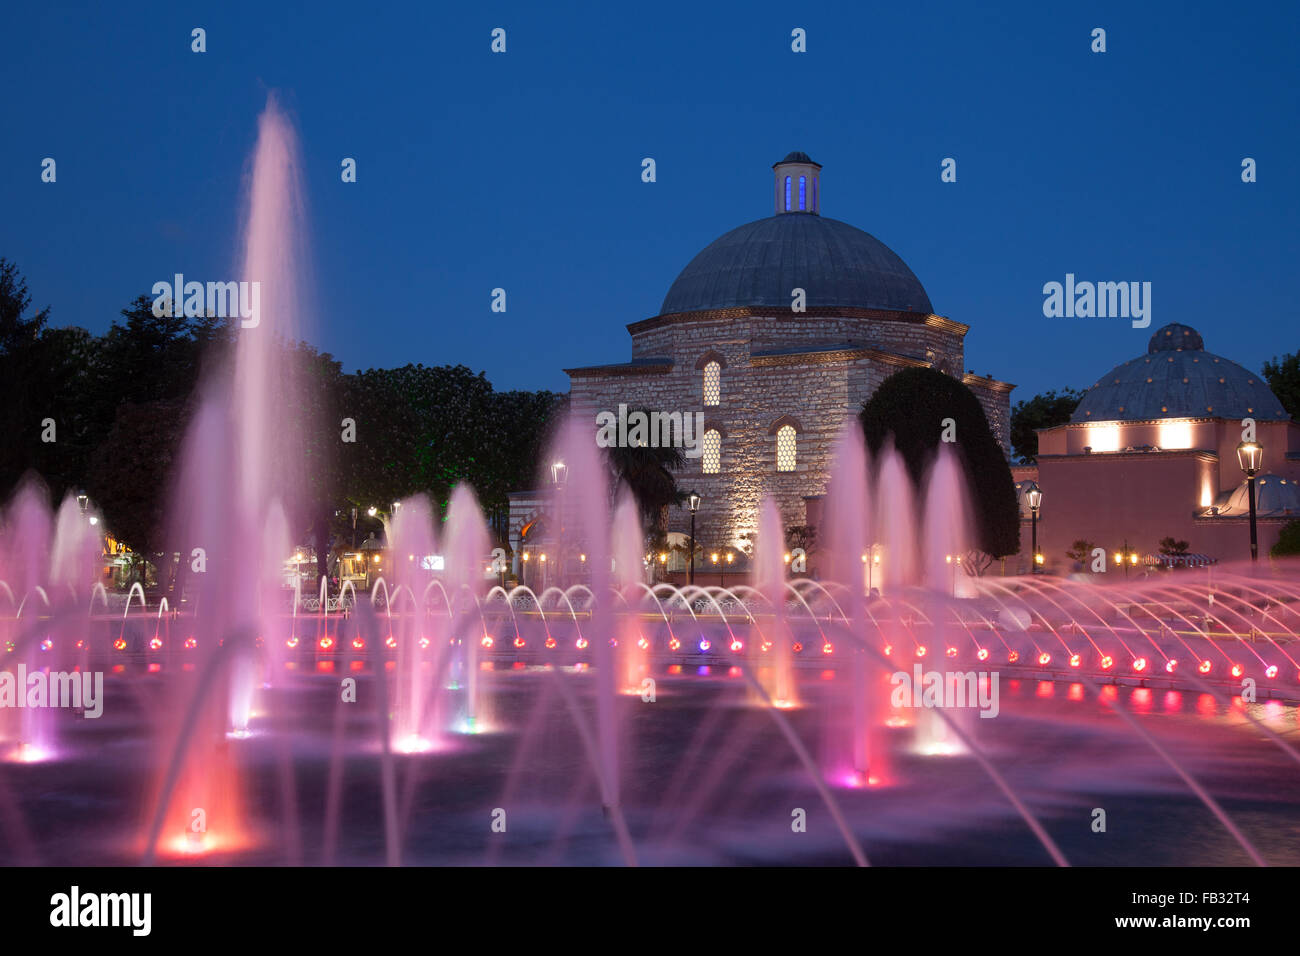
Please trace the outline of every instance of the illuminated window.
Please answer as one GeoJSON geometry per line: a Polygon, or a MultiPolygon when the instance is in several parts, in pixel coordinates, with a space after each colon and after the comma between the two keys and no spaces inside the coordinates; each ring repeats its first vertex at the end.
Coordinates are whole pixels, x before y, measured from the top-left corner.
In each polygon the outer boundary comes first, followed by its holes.
{"type": "Polygon", "coordinates": [[[796,449],[796,429],[790,425],[784,425],[778,429],[776,454],[777,460],[777,470],[781,472],[795,471],[797,458],[796,449]]]}
{"type": "Polygon", "coordinates": [[[1120,428],[1118,423],[1098,423],[1090,426],[1088,430],[1089,440],[1094,452],[1114,452],[1120,450],[1120,428]]]}
{"type": "Polygon", "coordinates": [[[702,470],[704,474],[718,474],[720,469],[721,435],[716,429],[709,429],[704,434],[702,444],[702,470]]]}
{"type": "Polygon", "coordinates": [[[704,381],[703,390],[705,406],[718,406],[720,402],[720,364],[716,361],[709,361],[704,368],[704,381]]]}
{"type": "Polygon", "coordinates": [[[800,175],[799,180],[799,210],[806,210],[806,177],[800,175]]]}
{"type": "Polygon", "coordinates": [[[791,209],[791,179],[788,175],[784,180],[785,192],[785,200],[784,207],[787,212],[791,209]]]}

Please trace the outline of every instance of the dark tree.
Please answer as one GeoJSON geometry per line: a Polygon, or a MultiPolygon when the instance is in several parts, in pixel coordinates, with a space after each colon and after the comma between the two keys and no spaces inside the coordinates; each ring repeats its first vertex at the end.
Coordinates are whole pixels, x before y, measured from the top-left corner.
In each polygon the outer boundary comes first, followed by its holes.
{"type": "Polygon", "coordinates": [[[119,407],[112,427],[91,456],[86,490],[104,516],[106,526],[116,538],[140,555],[151,555],[163,548],[167,531],[165,524],[166,505],[176,456],[183,445],[189,413],[185,401],[163,400],[143,403],[126,403],[119,407]]]}
{"type": "Polygon", "coordinates": [[[1265,362],[1262,371],[1263,375],[1269,387],[1293,420],[1300,420],[1300,352],[1283,355],[1280,359],[1276,357],[1270,362],[1265,362]]]}
{"type": "Polygon", "coordinates": [[[674,472],[684,466],[685,458],[681,448],[660,446],[616,447],[608,448],[609,461],[615,489],[620,481],[627,485],[638,505],[643,525],[647,530],[662,531],[664,527],[665,508],[685,501],[686,493],[678,490],[674,472]]]}
{"type": "Polygon", "coordinates": [[[1044,429],[1067,423],[1082,398],[1084,393],[1067,388],[1060,391],[1048,391],[1016,404],[1011,417],[1010,439],[1014,455],[1021,464],[1035,464],[1038,452],[1038,439],[1035,429],[1044,429]]]}
{"type": "Polygon", "coordinates": [[[1092,553],[1096,546],[1094,543],[1086,539],[1076,539],[1065,553],[1067,557],[1077,564],[1085,564],[1092,558],[1092,553]]]}
{"type": "Polygon", "coordinates": [[[949,376],[926,367],[901,370],[886,380],[864,405],[860,416],[866,441],[873,455],[878,454],[890,435],[917,485],[934,458],[944,430],[944,420],[950,418],[955,422],[955,447],[967,476],[978,548],[991,557],[1002,557],[1019,551],[1019,509],[1011,471],[977,398],[964,384],[949,376]]]}
{"type": "Polygon", "coordinates": [[[1300,556],[1300,519],[1295,519],[1286,523],[1281,530],[1277,541],[1270,550],[1270,556],[1275,557],[1281,557],[1300,556]]]}
{"type": "Polygon", "coordinates": [[[1159,553],[1168,556],[1179,556],[1186,555],[1189,551],[1190,546],[1188,541],[1176,539],[1170,535],[1161,539],[1159,543],[1159,553]]]}

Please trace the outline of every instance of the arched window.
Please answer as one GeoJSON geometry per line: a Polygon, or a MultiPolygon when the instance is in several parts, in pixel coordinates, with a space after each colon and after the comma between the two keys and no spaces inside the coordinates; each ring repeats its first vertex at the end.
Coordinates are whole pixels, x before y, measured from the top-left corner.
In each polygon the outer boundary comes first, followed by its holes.
{"type": "Polygon", "coordinates": [[[785,191],[784,204],[784,209],[788,212],[791,208],[791,177],[786,176],[784,182],[785,191]]]}
{"type": "Polygon", "coordinates": [[[720,473],[721,434],[717,429],[705,430],[702,443],[702,473],[707,474],[715,474],[720,473]]]}
{"type": "Polygon", "coordinates": [[[706,407],[720,405],[720,364],[716,361],[709,361],[703,368],[703,400],[706,407]]]}
{"type": "Polygon", "coordinates": [[[812,183],[812,207],[813,211],[817,211],[819,209],[818,204],[818,177],[814,176],[812,183]]]}
{"type": "Polygon", "coordinates": [[[799,176],[799,210],[806,210],[806,176],[799,176]]]}
{"type": "Polygon", "coordinates": [[[791,472],[796,469],[797,459],[797,435],[795,427],[787,424],[780,427],[776,434],[776,448],[777,470],[781,472],[791,472]]]}

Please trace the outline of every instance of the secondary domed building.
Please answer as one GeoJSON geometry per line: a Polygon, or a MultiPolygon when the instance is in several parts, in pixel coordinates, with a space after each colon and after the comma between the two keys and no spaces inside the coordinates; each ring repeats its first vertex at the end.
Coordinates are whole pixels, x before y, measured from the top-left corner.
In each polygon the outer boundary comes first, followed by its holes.
{"type": "MultiPolygon", "coordinates": [[[[822,215],[822,166],[796,151],[773,166],[773,214],[725,233],[692,258],[668,289],[658,315],[631,323],[632,359],[617,364],[568,369],[572,414],[591,417],[620,408],[703,414],[702,456],[688,460],[678,479],[679,487],[704,496],[697,518],[697,542],[703,550],[740,549],[755,529],[762,493],[773,493],[787,528],[810,523],[805,502],[825,493],[833,441],[846,415],[855,413],[886,377],[907,366],[932,367],[959,378],[977,395],[1004,450],[1008,447],[1010,383],[963,372],[966,325],[936,314],[922,283],[904,261],[880,240],[852,225],[822,215]]],[[[522,528],[544,502],[521,495],[511,503],[514,528],[522,528]]],[[[667,527],[677,543],[685,543],[691,520],[685,508],[672,510],[667,527]]]]}
{"type": "Polygon", "coordinates": [[[1151,336],[1146,353],[1115,367],[1089,388],[1067,424],[1039,431],[1038,468],[1016,468],[1018,479],[1036,479],[1045,496],[1039,523],[1039,549],[1048,565],[1064,566],[1073,541],[1083,539],[1112,552],[1123,547],[1154,558],[1164,537],[1187,541],[1192,552],[1214,560],[1237,560],[1249,558],[1248,499],[1236,449],[1250,420],[1263,454],[1257,485],[1258,540],[1261,554],[1266,554],[1284,523],[1300,515],[1300,430],[1260,376],[1208,350],[1196,329],[1178,323],[1163,326],[1151,336]]]}

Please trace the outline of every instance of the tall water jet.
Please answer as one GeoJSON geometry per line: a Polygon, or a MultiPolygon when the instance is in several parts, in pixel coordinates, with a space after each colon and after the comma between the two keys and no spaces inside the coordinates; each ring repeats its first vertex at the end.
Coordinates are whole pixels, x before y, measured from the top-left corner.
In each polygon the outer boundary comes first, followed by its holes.
{"type": "Polygon", "coordinates": [[[461,622],[454,627],[453,636],[461,641],[463,668],[464,700],[463,729],[472,732],[479,730],[484,717],[480,692],[478,653],[482,636],[479,620],[479,604],[484,586],[483,562],[489,550],[490,535],[478,500],[470,486],[461,482],[454,489],[449,503],[448,516],[444,531],[445,586],[452,611],[460,610],[461,622]]]}
{"type": "MultiPolygon", "coordinates": [[[[396,658],[392,671],[393,693],[390,698],[391,713],[390,742],[394,749],[408,753],[429,749],[436,741],[440,723],[437,706],[434,669],[425,669],[420,641],[425,623],[425,590],[431,579],[430,570],[423,567],[424,559],[438,551],[432,507],[426,496],[418,495],[403,501],[388,525],[388,544],[394,565],[385,572],[388,597],[386,610],[389,632],[386,638],[395,644],[396,658]]],[[[435,630],[432,636],[435,657],[440,661],[448,651],[448,640],[442,633],[450,634],[451,628],[446,626],[455,591],[448,588],[446,610],[435,608],[428,625],[435,630]]]]}
{"type": "MultiPolygon", "coordinates": [[[[955,646],[960,628],[957,598],[975,593],[966,565],[972,546],[966,477],[960,460],[949,443],[941,443],[927,477],[924,501],[922,545],[923,582],[930,593],[928,615],[933,624],[931,644],[937,652],[955,646]]],[[[922,709],[917,717],[916,744],[920,752],[934,755],[964,752],[966,748],[936,710],[922,709]]],[[[971,710],[954,707],[947,715],[972,732],[977,721],[971,721],[971,710]]]]}
{"type": "Polygon", "coordinates": [[[754,586],[764,597],[772,609],[772,619],[764,636],[761,632],[753,635],[750,644],[750,659],[758,663],[764,656],[770,659],[770,666],[759,666],[760,684],[777,707],[793,707],[797,703],[794,676],[791,640],[786,628],[786,591],[783,526],[778,508],[770,495],[764,494],[760,504],[758,534],[753,567],[754,586]],[[765,652],[762,646],[764,642],[768,646],[765,652]]]}
{"type": "Polygon", "coordinates": [[[594,433],[585,420],[571,415],[561,427],[551,461],[560,459],[566,466],[567,484],[563,491],[565,502],[560,505],[566,519],[562,522],[568,546],[581,546],[587,555],[591,590],[597,597],[593,605],[590,630],[597,637],[592,643],[595,661],[597,757],[603,804],[607,809],[620,806],[617,697],[618,687],[616,660],[609,636],[614,633],[612,603],[608,598],[611,585],[609,464],[596,444],[594,433]],[[573,502],[575,507],[567,508],[567,502],[573,502]]]}
{"type": "Polygon", "coordinates": [[[922,555],[925,586],[935,591],[955,596],[970,592],[962,565],[972,545],[968,515],[966,478],[961,463],[950,444],[942,442],[927,479],[923,513],[922,555]]]}
{"type": "MultiPolygon", "coordinates": [[[[47,495],[43,487],[32,481],[25,481],[20,487],[5,515],[3,550],[10,556],[5,578],[16,599],[15,617],[5,637],[9,647],[18,652],[14,656],[29,675],[42,668],[40,647],[42,636],[34,630],[38,619],[49,612],[49,557],[52,534],[47,495]]],[[[0,743],[5,743],[6,759],[24,762],[42,759],[53,750],[53,711],[47,707],[0,708],[0,743]]],[[[18,692],[27,694],[25,686],[18,692]]]]}
{"type": "Polygon", "coordinates": [[[174,501],[176,549],[189,564],[192,597],[202,611],[194,628],[199,658],[191,679],[176,680],[174,711],[187,715],[180,724],[163,728],[171,757],[165,761],[145,851],[151,855],[159,844],[190,852],[238,843],[245,831],[239,781],[230,747],[221,746],[228,719],[245,714],[257,673],[249,663],[269,618],[289,608],[276,608],[284,554],[268,555],[265,531],[289,489],[299,487],[302,454],[293,441],[304,441],[311,424],[300,420],[285,429],[284,410],[295,406],[296,377],[285,348],[297,338],[301,300],[299,283],[303,229],[297,138],[273,94],[259,120],[247,191],[238,279],[247,293],[238,316],[230,317],[235,337],[232,369],[207,381],[187,439],[174,501]],[[223,828],[219,837],[191,826],[195,809],[203,809],[203,819],[223,828]]]}
{"type": "Polygon", "coordinates": [[[916,534],[915,496],[912,481],[902,455],[893,445],[892,440],[887,440],[880,451],[877,480],[876,517],[877,538],[882,546],[883,569],[881,575],[885,590],[895,591],[915,584],[916,534]]]}
{"type": "MultiPolygon", "coordinates": [[[[631,491],[624,487],[619,492],[613,520],[612,533],[613,585],[630,606],[636,607],[645,595],[639,585],[643,580],[643,555],[644,538],[638,509],[631,491]]],[[[618,644],[619,688],[624,693],[640,693],[641,682],[648,673],[648,644],[641,632],[641,623],[637,615],[625,614],[618,617],[616,636],[618,644]]]]}
{"type": "MultiPolygon", "coordinates": [[[[852,634],[879,645],[880,635],[868,625],[866,569],[875,557],[871,517],[874,513],[869,482],[870,466],[861,426],[856,418],[847,418],[837,438],[824,512],[827,531],[823,551],[823,570],[830,579],[846,585],[843,609],[852,634]]],[[[874,655],[856,645],[845,649],[850,656],[850,711],[849,756],[853,781],[858,784],[885,777],[885,751],[881,728],[887,713],[887,675],[881,670],[874,655]]]]}

